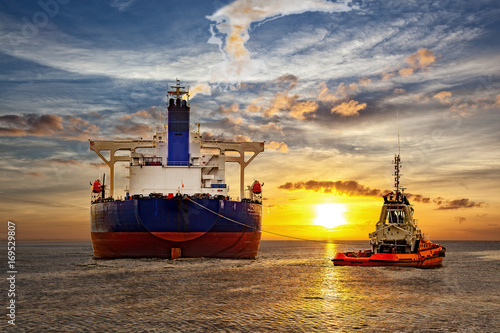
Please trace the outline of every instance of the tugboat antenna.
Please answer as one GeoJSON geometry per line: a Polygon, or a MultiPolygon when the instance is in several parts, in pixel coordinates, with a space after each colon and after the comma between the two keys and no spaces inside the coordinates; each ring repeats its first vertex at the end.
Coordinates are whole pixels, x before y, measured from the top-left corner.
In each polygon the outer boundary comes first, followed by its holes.
{"type": "Polygon", "coordinates": [[[398,154],[400,157],[400,140],[399,125],[399,111],[397,111],[397,122],[398,138],[398,154]]]}

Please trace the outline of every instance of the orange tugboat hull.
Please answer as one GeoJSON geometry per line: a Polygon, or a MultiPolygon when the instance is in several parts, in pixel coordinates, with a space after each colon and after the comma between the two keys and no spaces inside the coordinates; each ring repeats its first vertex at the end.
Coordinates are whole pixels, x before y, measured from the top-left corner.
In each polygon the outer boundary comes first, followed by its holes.
{"type": "Polygon", "coordinates": [[[379,253],[368,256],[363,256],[365,252],[361,252],[356,253],[352,252],[341,253],[337,253],[334,259],[332,260],[335,266],[398,266],[422,268],[433,268],[441,266],[444,256],[445,249],[441,247],[410,254],[401,254],[379,253]]]}

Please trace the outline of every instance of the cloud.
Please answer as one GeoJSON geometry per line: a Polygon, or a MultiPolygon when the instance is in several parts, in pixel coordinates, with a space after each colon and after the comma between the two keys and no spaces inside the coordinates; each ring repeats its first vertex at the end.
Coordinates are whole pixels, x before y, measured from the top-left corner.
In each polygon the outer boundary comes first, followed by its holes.
{"type": "Polygon", "coordinates": [[[433,51],[428,49],[423,48],[408,56],[405,60],[407,67],[400,68],[399,70],[394,70],[381,74],[381,80],[386,81],[396,76],[397,73],[401,77],[408,77],[412,76],[415,72],[420,71],[424,71],[432,64],[436,61],[436,57],[433,51]]]}
{"type": "Polygon", "coordinates": [[[243,142],[251,142],[254,140],[251,140],[248,136],[239,134],[235,135],[228,139],[224,134],[222,134],[216,135],[210,132],[204,132],[203,131],[202,136],[203,141],[222,141],[243,142]]]}
{"type": "Polygon", "coordinates": [[[123,116],[119,119],[122,121],[125,121],[133,119],[141,118],[146,119],[151,118],[152,115],[157,112],[157,109],[155,105],[148,110],[141,110],[134,113],[123,116]]]}
{"type": "Polygon", "coordinates": [[[152,127],[144,124],[120,124],[116,126],[115,127],[114,132],[117,133],[122,134],[128,137],[128,136],[141,137],[150,137],[152,134],[152,127]]]}
{"type": "Polygon", "coordinates": [[[395,74],[393,73],[382,73],[381,78],[382,81],[386,81],[392,78],[392,76],[393,78],[395,74]]]}
{"type": "Polygon", "coordinates": [[[427,70],[425,69],[436,61],[436,57],[433,51],[428,49],[422,48],[417,51],[417,52],[410,55],[406,58],[406,62],[410,67],[400,69],[398,72],[400,76],[404,77],[408,77],[412,75],[415,71],[420,70],[427,70]]]}
{"type": "Polygon", "coordinates": [[[31,173],[27,173],[26,175],[36,177],[44,177],[44,175],[38,172],[29,172],[31,173]]]}
{"type": "Polygon", "coordinates": [[[436,61],[436,57],[434,54],[434,52],[428,49],[422,48],[423,49],[419,49],[416,53],[409,55],[406,60],[409,65],[410,65],[412,69],[419,69],[423,70],[436,61]]]}
{"type": "Polygon", "coordinates": [[[251,142],[254,140],[251,140],[248,136],[242,135],[236,135],[229,141],[240,142],[251,142]]]}
{"type": "Polygon", "coordinates": [[[299,97],[300,96],[296,94],[289,97],[288,90],[284,90],[286,91],[277,92],[271,101],[271,105],[263,110],[263,116],[270,117],[276,114],[281,111],[290,110],[296,102],[299,97]]]}
{"type": "Polygon", "coordinates": [[[251,125],[253,124],[248,125],[248,129],[253,132],[258,134],[261,133],[273,133],[273,135],[279,134],[280,135],[284,135],[282,127],[273,122],[271,122],[264,125],[251,125]]]}
{"type": "Polygon", "coordinates": [[[346,4],[342,4],[321,0],[278,0],[274,1],[260,0],[237,0],[221,8],[207,18],[215,23],[211,25],[210,30],[212,36],[208,42],[219,46],[224,58],[224,62],[213,67],[212,73],[211,82],[221,81],[230,82],[238,82],[248,77],[258,69],[257,63],[251,59],[251,54],[245,45],[250,37],[249,32],[252,24],[257,22],[262,24],[280,17],[314,11],[327,12],[327,13],[347,11],[353,10],[346,4]]]}
{"type": "Polygon", "coordinates": [[[236,113],[240,112],[239,106],[240,105],[235,103],[227,107],[226,106],[225,104],[221,104],[218,109],[217,112],[224,114],[236,113]]]}
{"type": "Polygon", "coordinates": [[[317,109],[319,104],[313,101],[306,101],[304,102],[299,102],[293,105],[290,111],[290,115],[294,118],[300,120],[306,119],[305,115],[314,113],[317,109]]]}
{"type": "Polygon", "coordinates": [[[378,189],[372,189],[364,186],[353,180],[347,181],[324,181],[310,180],[305,182],[301,181],[293,183],[292,182],[288,182],[278,187],[279,189],[290,190],[290,191],[297,190],[311,190],[316,192],[321,191],[328,193],[335,191],[340,194],[345,194],[349,196],[358,196],[377,197],[382,195],[384,193],[378,189]]]}
{"type": "Polygon", "coordinates": [[[448,91],[443,91],[434,95],[433,98],[435,98],[439,100],[441,104],[450,104],[450,99],[452,95],[452,93],[448,91]]]}
{"type": "Polygon", "coordinates": [[[465,217],[457,216],[456,215],[455,219],[457,222],[461,224],[462,223],[466,221],[467,219],[465,217]]]}
{"type": "Polygon", "coordinates": [[[358,103],[360,102],[353,100],[348,101],[350,102],[344,102],[340,104],[335,106],[331,108],[331,113],[336,113],[341,115],[342,116],[351,116],[358,115],[360,110],[362,110],[366,108],[367,104],[365,103],[358,103]]]}
{"type": "MultiPolygon", "coordinates": [[[[328,181],[308,180],[310,181],[288,182],[277,187],[280,189],[291,191],[298,190],[308,190],[318,192],[331,193],[335,191],[339,194],[345,194],[349,196],[375,197],[379,197],[389,192],[388,190],[383,191],[379,189],[372,189],[361,184],[354,180],[344,181],[328,181]]],[[[453,200],[447,200],[441,197],[433,199],[417,194],[404,193],[406,196],[416,202],[429,203],[433,203],[439,206],[437,210],[450,210],[470,208],[480,208],[488,205],[484,202],[474,202],[466,198],[453,200]]]]}
{"type": "MultiPolygon", "coordinates": [[[[287,114],[293,118],[300,120],[306,119],[306,116],[314,114],[318,107],[318,103],[314,101],[300,99],[300,95],[296,94],[290,95],[288,89],[277,92],[268,103],[264,103],[262,97],[252,100],[246,109],[246,112],[251,113],[255,113],[260,112],[263,117],[269,118],[281,112],[287,112],[287,114]]],[[[289,86],[293,87],[296,83],[292,82],[289,86]]]]}
{"type": "Polygon", "coordinates": [[[9,131],[23,133],[20,135],[48,136],[62,132],[63,128],[62,124],[63,118],[56,115],[23,114],[25,115],[10,115],[0,116],[0,122],[3,126],[0,128],[0,132],[4,135],[9,135],[9,131]]]}
{"type": "Polygon", "coordinates": [[[262,111],[263,107],[263,106],[259,104],[263,103],[263,97],[259,97],[251,101],[249,105],[246,107],[245,112],[250,113],[257,113],[262,111]]]}
{"type": "MultiPolygon", "coordinates": [[[[437,99],[438,99],[441,104],[449,106],[450,111],[459,115],[462,117],[466,117],[471,115],[480,110],[485,110],[499,106],[499,94],[496,97],[492,96],[490,89],[486,89],[481,93],[478,89],[472,94],[465,93],[455,96],[449,91],[442,91],[431,97],[437,99]]],[[[422,101],[425,102],[429,102],[428,98],[422,101]]]]}
{"type": "Polygon", "coordinates": [[[57,164],[62,164],[67,165],[78,166],[82,165],[82,163],[76,160],[72,159],[63,159],[53,158],[55,159],[50,159],[49,162],[57,164]]]}
{"type": "Polygon", "coordinates": [[[405,195],[410,199],[411,199],[416,202],[429,203],[433,202],[432,201],[432,199],[428,197],[423,197],[422,195],[416,194],[406,193],[405,195]]]}
{"type": "Polygon", "coordinates": [[[62,116],[49,114],[44,115],[34,114],[22,114],[20,115],[10,115],[0,116],[0,136],[29,136],[52,137],[60,138],[70,140],[78,140],[83,141],[87,140],[89,136],[97,133],[99,127],[90,123],[82,118],[69,115],[62,116]]]}
{"type": "MultiPolygon", "coordinates": [[[[342,82],[336,87],[334,94],[330,93],[326,83],[322,82],[319,87],[318,99],[323,102],[331,105],[331,110],[330,110],[332,114],[338,114],[342,116],[351,116],[358,115],[359,111],[365,109],[367,105],[366,103],[360,103],[354,100],[349,100],[353,94],[358,91],[359,87],[356,83],[352,83],[347,85],[342,82]]],[[[363,82],[363,86],[368,84],[372,81],[364,79],[363,82]]]]}
{"type": "Polygon", "coordinates": [[[404,77],[408,77],[412,75],[414,71],[413,68],[404,68],[398,71],[398,72],[400,76],[404,77]]]}
{"type": "Polygon", "coordinates": [[[97,163],[93,162],[89,163],[91,167],[100,168],[107,168],[108,166],[108,165],[102,162],[97,163]]]}
{"type": "Polygon", "coordinates": [[[266,143],[265,148],[267,150],[275,150],[285,153],[289,152],[288,151],[288,146],[283,142],[272,141],[268,143],[266,143]]]}
{"type": "Polygon", "coordinates": [[[470,200],[466,198],[461,198],[463,199],[459,199],[443,202],[442,201],[442,205],[437,209],[442,210],[449,210],[467,208],[478,208],[486,206],[486,202],[481,202],[477,203],[470,200]]]}
{"type": "Polygon", "coordinates": [[[210,97],[211,93],[211,88],[208,84],[204,83],[199,83],[194,86],[194,87],[190,89],[189,94],[190,92],[190,97],[193,98],[198,94],[209,95],[210,97]]]}
{"type": "Polygon", "coordinates": [[[496,100],[495,105],[498,107],[500,107],[500,95],[499,93],[496,97],[496,100]]]}
{"type": "Polygon", "coordinates": [[[366,86],[367,86],[372,83],[372,80],[369,78],[363,78],[365,77],[362,78],[358,80],[359,84],[366,86]]]}
{"type": "Polygon", "coordinates": [[[329,93],[329,90],[326,84],[327,83],[321,82],[319,86],[320,90],[318,95],[318,99],[323,102],[335,102],[340,99],[334,94],[329,93]]]}
{"type": "Polygon", "coordinates": [[[114,0],[111,2],[111,6],[117,8],[120,12],[124,11],[129,7],[136,1],[134,0],[114,0]]]}
{"type": "Polygon", "coordinates": [[[50,114],[41,115],[37,114],[22,114],[20,115],[8,115],[0,116],[0,136],[40,136],[53,137],[71,140],[87,140],[89,136],[95,134],[100,128],[81,118],[69,115],[62,116],[50,114]]]}
{"type": "Polygon", "coordinates": [[[290,74],[286,74],[277,78],[270,83],[280,88],[292,89],[296,87],[298,82],[298,77],[294,75],[290,74]]]}
{"type": "Polygon", "coordinates": [[[352,83],[348,85],[344,84],[345,83],[341,83],[337,86],[336,91],[336,93],[335,94],[341,98],[345,99],[352,95],[352,94],[358,90],[358,87],[356,83],[352,83]]]}

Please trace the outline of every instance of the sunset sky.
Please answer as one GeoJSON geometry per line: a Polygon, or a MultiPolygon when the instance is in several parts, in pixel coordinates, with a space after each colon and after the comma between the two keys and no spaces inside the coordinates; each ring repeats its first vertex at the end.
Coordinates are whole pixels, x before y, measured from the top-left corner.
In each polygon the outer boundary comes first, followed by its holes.
{"type": "MultiPolygon", "coordinates": [[[[96,154],[89,150],[88,139],[149,138],[160,119],[165,120],[167,85],[174,85],[176,77],[191,88],[191,127],[200,122],[204,138],[243,141],[266,141],[266,148],[246,170],[246,184],[256,179],[264,182],[263,230],[307,239],[367,239],[379,217],[382,195],[394,185],[392,160],[398,151],[398,126],[402,163],[402,183],[407,188],[420,228],[434,240],[500,240],[500,7],[497,1],[329,1],[325,0],[229,1],[80,1],[71,0],[1,1],[0,6],[0,154],[1,235],[6,235],[6,220],[17,222],[18,238],[26,240],[55,239],[90,240],[90,182],[108,172],[96,154]]],[[[233,198],[238,196],[238,166],[227,166],[227,177],[233,198]]],[[[123,195],[125,167],[118,167],[116,195],[123,195]]],[[[263,233],[264,239],[274,239],[276,235],[263,233]]]]}

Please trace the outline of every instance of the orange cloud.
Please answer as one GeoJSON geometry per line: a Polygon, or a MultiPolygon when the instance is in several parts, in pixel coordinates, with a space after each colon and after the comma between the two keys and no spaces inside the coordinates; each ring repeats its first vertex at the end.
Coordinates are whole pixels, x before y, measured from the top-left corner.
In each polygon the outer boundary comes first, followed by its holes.
{"type": "Polygon", "coordinates": [[[225,114],[230,113],[236,113],[240,111],[239,106],[240,105],[235,103],[226,108],[225,104],[220,105],[218,109],[218,111],[225,114]]]}
{"type": "Polygon", "coordinates": [[[439,99],[440,103],[445,104],[449,104],[451,103],[450,99],[452,95],[452,93],[448,91],[442,91],[432,97],[438,99],[439,99]]]}
{"type": "Polygon", "coordinates": [[[305,119],[305,114],[312,113],[316,111],[318,107],[317,103],[313,101],[307,101],[303,102],[300,102],[295,104],[290,111],[290,115],[295,118],[301,120],[305,119]]]}
{"type": "Polygon", "coordinates": [[[44,175],[38,172],[29,172],[31,173],[27,173],[26,175],[36,177],[44,177],[44,175]]]}
{"type": "Polygon", "coordinates": [[[235,135],[232,140],[236,142],[250,142],[252,141],[248,136],[242,135],[235,135]]]}
{"type": "Polygon", "coordinates": [[[398,72],[400,76],[404,77],[408,77],[412,75],[414,71],[413,68],[404,68],[398,71],[398,72]]]}
{"type": "Polygon", "coordinates": [[[436,61],[436,57],[434,54],[434,52],[428,49],[422,48],[424,49],[420,49],[415,53],[414,53],[407,57],[406,62],[414,69],[419,69],[423,70],[424,69],[436,61]]]}
{"type": "Polygon", "coordinates": [[[366,86],[370,84],[371,84],[372,80],[368,78],[362,78],[358,80],[359,84],[364,85],[362,86],[366,86]]]}
{"type": "Polygon", "coordinates": [[[334,95],[336,94],[330,94],[327,87],[326,83],[322,82],[321,84],[320,82],[320,91],[318,97],[319,100],[325,102],[334,102],[338,100],[338,98],[334,95]]]}
{"type": "Polygon", "coordinates": [[[394,73],[383,73],[381,76],[381,80],[384,81],[391,79],[393,76],[394,78],[394,73]]]}
{"type": "Polygon", "coordinates": [[[422,48],[416,52],[406,57],[405,61],[408,66],[391,72],[381,74],[381,80],[384,81],[389,80],[397,74],[402,77],[408,77],[412,75],[419,70],[427,70],[425,69],[436,61],[436,57],[433,51],[428,49],[422,48]]]}
{"type": "Polygon", "coordinates": [[[299,96],[297,95],[289,96],[287,90],[280,92],[276,93],[271,102],[271,106],[267,108],[263,111],[263,116],[270,117],[282,110],[287,110],[291,109],[293,105],[299,96]]]}
{"type": "Polygon", "coordinates": [[[360,110],[362,110],[366,108],[367,104],[365,103],[361,103],[361,105],[358,101],[352,100],[348,101],[350,102],[344,102],[340,104],[335,106],[331,108],[331,113],[336,113],[341,115],[342,116],[351,116],[358,115],[360,110]]]}
{"type": "Polygon", "coordinates": [[[496,100],[495,105],[498,107],[500,107],[500,95],[499,93],[496,97],[496,100]]]}
{"type": "Polygon", "coordinates": [[[267,150],[274,150],[279,151],[285,153],[287,153],[289,149],[288,150],[288,146],[283,142],[272,141],[268,143],[266,143],[265,148],[267,150]]]}
{"type": "Polygon", "coordinates": [[[275,123],[272,122],[265,125],[257,126],[253,125],[249,125],[248,127],[250,130],[258,132],[258,131],[263,132],[270,132],[283,134],[282,132],[282,128],[275,123]]]}
{"type": "Polygon", "coordinates": [[[342,98],[346,98],[348,97],[354,92],[358,89],[358,87],[356,83],[352,83],[348,85],[343,84],[345,83],[341,83],[337,86],[336,91],[336,95],[341,97],[342,98]]]}
{"type": "Polygon", "coordinates": [[[190,97],[193,98],[198,94],[211,95],[211,88],[208,84],[204,83],[199,83],[189,90],[191,91],[188,92],[190,93],[190,97]]]}
{"type": "Polygon", "coordinates": [[[245,112],[250,113],[254,113],[261,112],[261,111],[263,108],[263,106],[259,104],[261,104],[264,98],[260,97],[254,100],[246,107],[245,112]]]}
{"type": "Polygon", "coordinates": [[[140,110],[132,114],[125,115],[120,118],[121,121],[132,120],[130,119],[138,118],[142,118],[146,119],[151,117],[151,115],[157,111],[156,105],[152,107],[150,107],[149,110],[140,110]]]}

